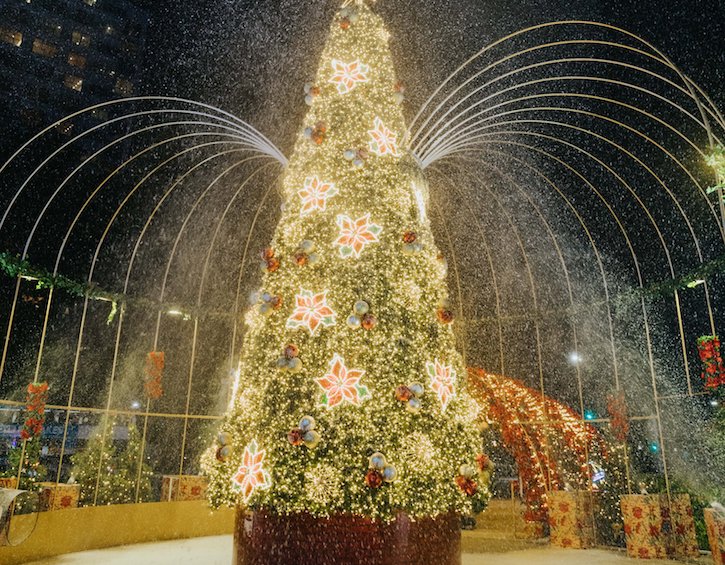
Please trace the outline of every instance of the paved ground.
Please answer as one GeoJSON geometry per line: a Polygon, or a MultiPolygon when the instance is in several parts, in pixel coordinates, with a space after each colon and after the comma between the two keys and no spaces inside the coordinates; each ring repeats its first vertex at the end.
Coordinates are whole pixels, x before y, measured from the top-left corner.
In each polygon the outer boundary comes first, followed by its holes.
{"type": "MultiPolygon", "coordinates": [[[[231,535],[211,537],[136,545],[67,555],[46,560],[33,562],[32,565],[173,565],[229,565],[231,561],[231,535]]],[[[470,555],[463,555],[462,565],[635,565],[663,565],[676,563],[671,561],[640,561],[629,559],[621,552],[602,550],[563,550],[546,548],[534,549],[505,553],[470,555]]]]}

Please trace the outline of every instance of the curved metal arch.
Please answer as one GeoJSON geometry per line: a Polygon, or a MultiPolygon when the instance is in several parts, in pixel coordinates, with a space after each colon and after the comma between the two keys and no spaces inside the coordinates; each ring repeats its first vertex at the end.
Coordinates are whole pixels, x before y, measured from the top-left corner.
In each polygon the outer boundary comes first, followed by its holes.
{"type": "MultiPolygon", "coordinates": [[[[568,163],[550,153],[532,145],[500,139],[486,143],[497,143],[515,146],[530,150],[556,162],[574,174],[589,186],[607,208],[615,221],[624,237],[635,267],[637,275],[639,288],[643,289],[644,285],[637,256],[623,223],[609,203],[586,177],[568,163]]],[[[679,300],[676,295],[675,300],[676,312],[679,324],[679,331],[683,357],[683,361],[688,387],[688,391],[692,390],[688,359],[679,300]]],[[[716,333],[713,314],[707,282],[703,286],[711,330],[716,333]]],[[[579,217],[574,207],[562,192],[558,192],[566,201],[571,210],[579,217]]],[[[503,152],[493,151],[502,154],[514,158],[503,152]]],[[[644,303],[642,298],[643,308],[644,303]]]]}
{"type": "MultiPolygon", "coordinates": [[[[489,50],[517,36],[541,29],[557,26],[578,25],[591,26],[614,31],[628,37],[645,46],[660,57],[661,62],[673,70],[688,87],[691,92],[705,123],[709,124],[704,110],[704,106],[694,92],[702,90],[692,81],[663,53],[653,45],[637,35],[616,26],[587,20],[569,20],[565,21],[551,22],[530,26],[499,39],[485,47],[465,61],[443,81],[423,104],[409,126],[408,131],[417,120],[431,102],[445,86],[467,66],[476,59],[489,50]]],[[[712,147],[713,143],[709,126],[707,128],[712,147]]],[[[706,96],[706,101],[711,104],[711,100],[706,96]]],[[[716,113],[722,118],[716,108],[716,113]]],[[[720,124],[725,123],[721,118],[720,124]]]]}
{"type": "MultiPolygon", "coordinates": [[[[74,364],[71,376],[71,382],[66,410],[66,416],[63,439],[61,445],[56,482],[60,482],[69,422],[72,403],[77,375],[88,308],[90,297],[86,294],[84,301],[80,324],[79,334],[75,352],[74,364]]],[[[119,317],[118,325],[110,376],[109,391],[107,399],[105,414],[109,414],[113,391],[113,387],[115,379],[120,341],[120,335],[124,311],[122,307],[119,317]]],[[[152,220],[148,219],[146,224],[137,240],[128,269],[126,284],[140,242],[146,229],[152,220]]],[[[207,160],[230,153],[248,151],[248,149],[236,149],[218,153],[207,160]]],[[[191,170],[186,172],[184,176],[205,163],[206,161],[196,165],[191,170]]],[[[104,420],[104,429],[103,436],[105,440],[107,416],[104,420]]],[[[123,289],[124,296],[127,291],[127,283],[123,289]]],[[[63,253],[61,249],[58,258],[63,253]]]]}
{"type": "MultiPolygon", "coordinates": [[[[673,87],[694,100],[692,96],[687,90],[659,74],[639,66],[615,60],[590,57],[569,57],[539,62],[515,69],[493,79],[477,87],[453,106],[429,128],[413,148],[414,152],[418,153],[425,152],[427,147],[441,134],[459,119],[463,117],[476,107],[492,99],[512,91],[544,82],[563,80],[569,80],[573,78],[601,82],[610,82],[649,94],[674,107],[704,129],[708,129],[707,123],[699,120],[677,103],[651,90],[626,81],[617,81],[589,75],[562,76],[523,82],[494,92],[467,106],[440,127],[441,122],[461,104],[471,97],[498,82],[524,72],[535,69],[567,63],[581,62],[596,63],[602,63],[606,65],[618,66],[650,75],[673,87]]],[[[609,44],[614,47],[624,47],[619,44],[609,44]]],[[[714,139],[719,142],[719,137],[714,139]]],[[[643,52],[636,50],[639,54],[643,52]]]]}
{"type": "Polygon", "coordinates": [[[178,97],[154,96],[139,96],[133,97],[118,99],[96,104],[70,114],[51,124],[36,134],[28,140],[12,154],[0,168],[0,174],[22,152],[36,141],[47,133],[63,123],[86,113],[89,113],[99,109],[122,104],[143,101],[155,101],[178,102],[215,111],[235,121],[241,126],[249,128],[254,136],[265,142],[266,146],[273,152],[272,156],[278,159],[283,165],[287,165],[287,158],[276,148],[277,147],[255,128],[232,114],[211,105],[191,100],[178,97]]]}
{"type": "MultiPolygon", "coordinates": [[[[211,181],[186,217],[178,235],[167,265],[167,273],[179,240],[184,229],[200,200],[205,195],[228,173],[238,167],[254,159],[270,158],[265,155],[254,155],[240,160],[230,166],[211,181]]],[[[119,317],[114,354],[112,376],[111,383],[109,387],[102,436],[104,437],[108,430],[108,415],[113,397],[113,387],[115,372],[117,365],[117,354],[120,343],[121,331],[123,318],[119,317]]],[[[150,399],[147,399],[139,458],[139,468],[143,461],[144,446],[148,424],[148,416],[150,399]]],[[[119,212],[118,208],[113,217],[109,222],[103,236],[98,244],[91,267],[89,277],[91,277],[96,265],[98,254],[107,233],[119,212]]],[[[154,337],[154,350],[157,350],[161,310],[157,315],[157,325],[154,337]]],[[[98,482],[100,478],[100,467],[103,455],[102,451],[99,457],[99,470],[96,480],[96,485],[94,493],[94,505],[98,496],[98,482]]],[[[136,490],[136,498],[138,501],[139,491],[139,483],[137,479],[136,490]]],[[[175,182],[171,191],[178,186],[180,182],[175,182]]],[[[158,206],[154,211],[154,215],[159,209],[158,206]]]]}
{"type": "MultiPolygon", "coordinates": [[[[578,145],[553,136],[527,131],[503,131],[481,134],[475,137],[482,139],[501,133],[516,135],[528,135],[555,141],[580,152],[605,169],[625,187],[635,199],[650,221],[656,232],[666,256],[670,273],[673,279],[675,274],[670,255],[669,249],[663,237],[658,224],[648,208],[630,185],[611,167],[606,163],[578,145]]],[[[509,122],[501,122],[494,125],[510,125],[534,123],[540,124],[555,125],[589,134],[614,147],[642,166],[667,192],[680,211],[687,223],[691,234],[695,238],[689,219],[668,187],[653,170],[635,155],[615,142],[590,130],[569,124],[544,120],[513,120],[509,122]]],[[[472,140],[468,143],[460,145],[457,151],[476,144],[478,140],[472,140]]]]}
{"type": "MultiPolygon", "coordinates": [[[[505,359],[503,341],[503,331],[501,319],[501,306],[500,293],[495,269],[493,263],[490,246],[488,245],[485,231],[478,218],[471,211],[468,207],[466,209],[471,215],[478,229],[487,259],[492,278],[494,290],[496,319],[498,328],[499,354],[501,375],[505,373],[505,359]]],[[[446,174],[442,174],[436,167],[431,167],[429,170],[439,175],[444,182],[446,182],[451,190],[455,190],[455,185],[446,174]]]]}
{"type": "MultiPolygon", "coordinates": [[[[56,156],[72,144],[88,134],[122,120],[137,117],[167,112],[162,110],[156,110],[133,113],[121,116],[96,125],[72,138],[63,144],[43,160],[23,182],[10,201],[0,221],[1,230],[10,211],[23,191],[36,174],[41,170],[56,156]]],[[[83,166],[103,151],[122,141],[149,130],[180,124],[173,122],[163,122],[150,128],[146,128],[132,132],[103,147],[101,151],[96,152],[91,159],[86,161],[83,166]]],[[[235,132],[254,146],[252,142],[254,138],[247,136],[247,132],[243,130],[218,124],[208,124],[215,127],[235,132]]],[[[199,113],[188,111],[180,110],[173,113],[198,115],[199,113]]],[[[214,116],[201,113],[201,115],[213,119],[219,119],[214,116]]],[[[13,155],[0,170],[0,174],[3,169],[14,157],[13,155]]],[[[190,124],[194,122],[182,122],[190,124]]],[[[203,124],[209,122],[199,122],[203,124]]]]}
{"type": "MultiPolygon", "coordinates": [[[[439,205],[435,207],[441,219],[441,224],[446,235],[451,253],[457,292],[458,296],[459,319],[464,319],[463,312],[464,308],[463,303],[463,296],[457,258],[454,245],[450,236],[450,232],[439,205]]],[[[460,343],[461,352],[463,363],[467,368],[467,354],[466,339],[455,340],[460,343]]],[[[431,203],[433,203],[432,196],[431,197],[431,203]]]]}
{"type": "MultiPolygon", "coordinates": [[[[201,306],[204,284],[211,257],[216,240],[222,225],[233,203],[256,174],[274,163],[269,163],[259,167],[248,176],[245,179],[231,198],[228,203],[217,224],[208,249],[202,270],[196,304],[197,308],[201,306]]],[[[194,329],[188,379],[184,422],[180,454],[179,475],[183,474],[185,454],[187,439],[188,417],[191,400],[191,396],[194,372],[196,347],[198,328],[198,315],[194,320],[194,329]]],[[[271,183],[264,195],[262,202],[263,203],[271,190],[278,182],[280,174],[274,184],[271,183]]],[[[142,456],[139,459],[139,474],[141,469],[142,456]]]]}
{"type": "MultiPolygon", "coordinates": [[[[118,167],[100,183],[88,197],[76,214],[64,236],[56,258],[53,274],[57,274],[62,255],[72,232],[83,213],[98,193],[110,180],[130,163],[144,154],[160,146],[180,139],[210,135],[216,135],[215,133],[200,132],[166,139],[142,150],[132,156],[118,167]]],[[[115,211],[114,218],[142,185],[158,171],[172,161],[185,154],[202,148],[220,144],[231,145],[244,145],[244,151],[251,151],[243,141],[233,141],[215,141],[195,145],[173,155],[159,164],[143,177],[131,190],[126,196],[121,204],[115,211]]],[[[29,240],[26,244],[26,249],[29,245],[29,240]]]]}
{"type": "MultiPolygon", "coordinates": [[[[635,134],[664,153],[669,158],[689,177],[699,192],[714,218],[724,242],[725,242],[725,228],[719,225],[719,219],[714,206],[708,197],[706,192],[692,174],[672,152],[647,135],[624,123],[609,117],[593,112],[575,109],[566,109],[554,107],[537,107],[533,108],[520,108],[496,114],[478,122],[476,126],[486,123],[503,116],[513,115],[526,112],[545,111],[557,111],[581,114],[607,121],[635,134]]],[[[534,123],[559,126],[578,131],[591,135],[605,142],[626,154],[651,174],[665,190],[685,220],[700,258],[702,260],[699,241],[688,217],[675,195],[657,175],[642,161],[633,153],[607,138],[591,130],[563,122],[540,120],[512,120],[500,122],[494,122],[469,132],[475,134],[503,125],[513,125],[534,123]]],[[[454,152],[458,146],[466,144],[477,139],[477,135],[471,135],[468,139],[456,141],[452,139],[447,147],[441,147],[436,155],[426,158],[420,157],[419,162],[425,166],[454,152]]]]}

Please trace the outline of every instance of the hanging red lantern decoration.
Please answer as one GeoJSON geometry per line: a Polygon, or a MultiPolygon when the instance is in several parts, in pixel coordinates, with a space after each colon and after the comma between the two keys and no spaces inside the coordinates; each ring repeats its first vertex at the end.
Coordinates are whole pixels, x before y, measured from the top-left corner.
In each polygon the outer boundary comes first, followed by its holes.
{"type": "Polygon", "coordinates": [[[610,417],[610,427],[615,438],[620,442],[625,442],[629,432],[629,423],[627,407],[623,391],[619,391],[617,394],[609,396],[607,400],[607,407],[610,417]]]}
{"type": "Polygon", "coordinates": [[[706,335],[698,338],[697,343],[699,356],[702,363],[702,377],[705,381],[705,388],[715,389],[725,385],[725,365],[722,358],[720,350],[720,341],[717,335],[706,335]]]}
{"type": "Polygon", "coordinates": [[[30,440],[41,435],[45,419],[45,411],[47,400],[49,387],[46,381],[42,383],[30,383],[27,388],[26,412],[27,412],[23,427],[21,431],[21,439],[26,440],[30,440]]]}
{"type": "Polygon", "coordinates": [[[153,351],[148,353],[146,360],[145,373],[146,377],[144,387],[145,392],[148,398],[155,400],[160,398],[163,394],[163,390],[161,382],[165,365],[165,359],[164,352],[153,351]]]}

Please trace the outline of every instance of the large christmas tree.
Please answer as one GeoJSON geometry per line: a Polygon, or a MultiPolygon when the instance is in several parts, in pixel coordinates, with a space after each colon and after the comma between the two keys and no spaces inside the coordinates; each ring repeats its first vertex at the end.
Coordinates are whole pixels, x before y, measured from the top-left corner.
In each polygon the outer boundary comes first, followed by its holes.
{"type": "Polygon", "coordinates": [[[213,504],[240,504],[282,513],[310,512],[314,515],[354,514],[381,520],[392,520],[400,510],[415,518],[451,512],[466,513],[487,498],[486,487],[477,483],[476,458],[481,445],[474,421],[478,407],[466,391],[465,368],[456,350],[447,295],[445,262],[436,248],[425,212],[426,182],[405,144],[401,86],[397,83],[383,22],[361,2],[336,15],[314,84],[306,87],[310,110],[298,139],[284,181],[285,207],[271,246],[262,253],[263,284],[246,319],[248,326],[242,350],[238,390],[215,446],[204,455],[204,466],[211,478],[210,492],[213,504]]]}

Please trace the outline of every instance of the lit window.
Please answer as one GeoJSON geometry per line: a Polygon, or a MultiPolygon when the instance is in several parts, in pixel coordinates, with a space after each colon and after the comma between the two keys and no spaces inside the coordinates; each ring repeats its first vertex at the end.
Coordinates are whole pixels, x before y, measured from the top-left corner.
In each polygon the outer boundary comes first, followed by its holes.
{"type": "Polygon", "coordinates": [[[57,52],[57,47],[49,43],[43,41],[39,39],[35,39],[33,42],[32,51],[37,54],[46,57],[54,57],[57,52]]]}
{"type": "Polygon", "coordinates": [[[78,31],[72,31],[72,41],[74,45],[85,47],[89,47],[91,39],[90,36],[84,34],[78,31]]]}
{"type": "Polygon", "coordinates": [[[66,75],[64,81],[65,86],[70,89],[80,92],[82,89],[83,79],[79,77],[71,75],[66,75]]]}
{"type": "Polygon", "coordinates": [[[77,53],[70,53],[68,57],[68,63],[72,66],[83,69],[86,65],[86,57],[77,53]]]}
{"type": "Polygon", "coordinates": [[[118,78],[115,85],[114,90],[117,94],[124,96],[129,96],[133,94],[133,83],[126,79],[122,78],[118,78]]]}
{"type": "Polygon", "coordinates": [[[11,44],[17,47],[21,46],[23,38],[22,33],[17,31],[4,28],[0,28],[0,41],[11,44]]]}

